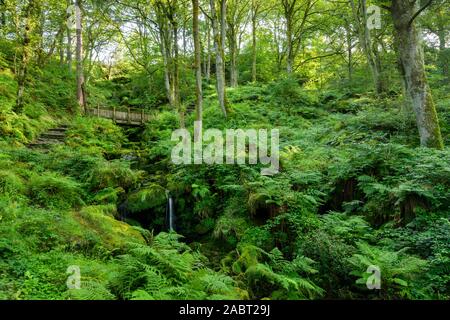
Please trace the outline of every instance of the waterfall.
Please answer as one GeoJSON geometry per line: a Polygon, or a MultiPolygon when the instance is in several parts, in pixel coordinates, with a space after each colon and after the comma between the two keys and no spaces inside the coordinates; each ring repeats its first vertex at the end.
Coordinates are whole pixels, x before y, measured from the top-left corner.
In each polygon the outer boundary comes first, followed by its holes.
{"type": "Polygon", "coordinates": [[[168,200],[167,204],[166,217],[167,224],[169,231],[175,231],[174,222],[175,221],[174,204],[173,198],[168,190],[166,190],[166,195],[168,200]]]}

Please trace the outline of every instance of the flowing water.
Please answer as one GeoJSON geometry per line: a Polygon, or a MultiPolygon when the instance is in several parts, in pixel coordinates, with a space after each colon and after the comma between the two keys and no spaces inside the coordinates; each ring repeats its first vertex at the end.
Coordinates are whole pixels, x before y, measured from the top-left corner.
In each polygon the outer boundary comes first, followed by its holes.
{"type": "Polygon", "coordinates": [[[166,194],[168,199],[167,210],[167,215],[166,213],[167,219],[167,223],[169,231],[175,231],[174,224],[175,219],[174,204],[173,197],[171,196],[169,191],[166,191],[166,194]]]}

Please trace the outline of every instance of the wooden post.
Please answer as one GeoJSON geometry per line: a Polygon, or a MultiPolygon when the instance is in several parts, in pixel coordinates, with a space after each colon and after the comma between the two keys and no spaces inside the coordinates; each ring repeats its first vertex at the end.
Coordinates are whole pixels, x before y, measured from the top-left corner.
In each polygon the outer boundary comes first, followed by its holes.
{"type": "Polygon", "coordinates": [[[116,107],[113,107],[113,122],[116,122],[116,107]]]}
{"type": "Polygon", "coordinates": [[[129,107],[128,108],[128,123],[131,124],[131,111],[129,107]]]}
{"type": "Polygon", "coordinates": [[[99,119],[100,117],[100,107],[98,103],[97,108],[97,115],[99,119]]]}
{"type": "Polygon", "coordinates": [[[143,126],[144,122],[144,111],[142,108],[141,113],[141,123],[143,126]]]}

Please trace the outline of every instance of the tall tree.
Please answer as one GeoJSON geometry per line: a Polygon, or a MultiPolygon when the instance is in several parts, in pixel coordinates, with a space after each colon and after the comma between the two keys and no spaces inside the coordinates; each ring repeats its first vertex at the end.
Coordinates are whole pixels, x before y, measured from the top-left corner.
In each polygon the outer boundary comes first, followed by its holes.
{"type": "Polygon", "coordinates": [[[252,0],[251,7],[251,15],[252,37],[252,81],[254,84],[257,80],[257,28],[258,20],[261,9],[262,4],[261,0],[252,0]]]}
{"type": "Polygon", "coordinates": [[[196,109],[196,121],[202,121],[203,104],[202,81],[201,55],[200,39],[199,30],[199,0],[192,0],[193,14],[193,29],[194,47],[195,63],[196,85],[196,96],[197,100],[196,109]]]}
{"type": "Polygon", "coordinates": [[[66,60],[68,67],[69,74],[73,73],[72,72],[72,28],[71,19],[74,14],[74,12],[72,12],[73,7],[73,3],[72,0],[67,0],[67,31],[66,29],[67,35],[67,39],[66,56],[66,60]]]}
{"type": "MultiPolygon", "coordinates": [[[[217,89],[219,104],[223,113],[226,118],[227,116],[227,107],[226,86],[225,77],[224,54],[223,43],[222,41],[224,33],[219,30],[225,27],[220,28],[220,24],[219,17],[217,13],[215,0],[210,0],[211,17],[211,21],[213,32],[214,44],[216,59],[216,77],[217,81],[216,85],[217,89]]],[[[221,7],[223,8],[225,0],[220,0],[221,7]]]]}
{"type": "Polygon", "coordinates": [[[425,17],[420,21],[424,24],[424,28],[436,36],[438,41],[438,60],[441,71],[443,78],[443,84],[450,84],[450,50],[447,46],[448,40],[450,33],[450,24],[448,19],[448,13],[450,10],[450,2],[445,0],[437,0],[433,10],[429,10],[425,17]]]}
{"type": "Polygon", "coordinates": [[[242,37],[242,33],[245,29],[248,20],[249,0],[229,0],[227,14],[227,35],[229,47],[230,65],[230,87],[238,87],[238,76],[237,60],[239,55],[240,47],[240,40],[242,37]]]}
{"type": "Polygon", "coordinates": [[[380,57],[378,50],[378,44],[374,41],[371,30],[368,25],[368,9],[366,0],[349,0],[350,4],[356,24],[356,29],[358,33],[360,46],[365,55],[373,77],[375,91],[379,94],[385,92],[387,88],[383,76],[382,67],[380,57]]]}
{"type": "Polygon", "coordinates": [[[288,74],[293,74],[295,59],[301,47],[306,31],[312,27],[307,25],[312,15],[318,13],[313,11],[313,9],[317,4],[319,0],[281,0],[283,16],[286,26],[286,44],[287,58],[286,70],[288,74]]]}
{"type": "Polygon", "coordinates": [[[24,97],[29,65],[31,57],[32,34],[34,29],[36,16],[38,11],[37,5],[37,1],[32,0],[28,0],[24,8],[22,8],[20,15],[23,22],[23,30],[22,35],[20,38],[21,43],[20,56],[19,62],[17,70],[17,80],[18,86],[16,102],[14,109],[15,113],[21,113],[23,109],[24,105],[24,97]]]}
{"type": "Polygon", "coordinates": [[[416,117],[416,121],[419,132],[421,145],[425,147],[430,147],[440,149],[444,148],[437,114],[431,92],[427,82],[424,64],[424,55],[422,45],[421,33],[416,24],[416,19],[432,2],[432,0],[428,0],[426,4],[419,8],[419,0],[392,0],[392,5],[390,9],[394,23],[396,47],[398,51],[402,74],[404,79],[406,92],[411,99],[414,112],[416,117]]]}
{"type": "Polygon", "coordinates": [[[86,110],[86,104],[85,81],[84,73],[83,56],[83,39],[82,4],[82,0],[75,0],[76,26],[76,64],[77,94],[77,100],[83,114],[86,110]]]}

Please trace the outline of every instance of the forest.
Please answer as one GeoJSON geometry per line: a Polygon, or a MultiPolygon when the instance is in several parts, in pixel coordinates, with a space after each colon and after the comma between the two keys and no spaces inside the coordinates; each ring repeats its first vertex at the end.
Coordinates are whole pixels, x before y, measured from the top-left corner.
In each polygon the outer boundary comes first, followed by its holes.
{"type": "Polygon", "coordinates": [[[0,300],[450,300],[450,2],[446,0],[0,0],[0,300]],[[182,149],[184,162],[174,160],[174,154],[182,149]],[[187,147],[180,132],[194,139],[187,147]],[[277,170],[267,171],[271,159],[277,170]],[[250,134],[259,133],[259,144],[250,134]]]}

